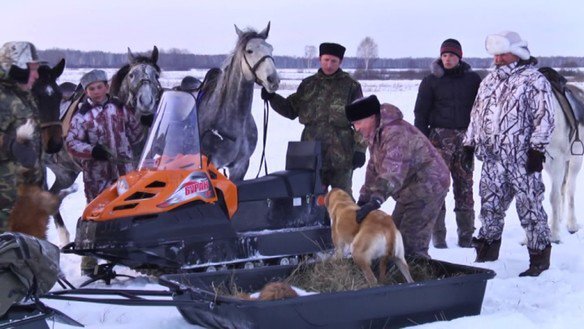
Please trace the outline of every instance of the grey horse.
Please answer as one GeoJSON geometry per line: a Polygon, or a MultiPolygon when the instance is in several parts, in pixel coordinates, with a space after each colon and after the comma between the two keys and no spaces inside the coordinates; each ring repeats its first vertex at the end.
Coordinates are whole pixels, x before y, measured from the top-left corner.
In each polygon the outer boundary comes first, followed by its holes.
{"type": "Polygon", "coordinates": [[[241,31],[236,25],[235,28],[238,38],[235,48],[226,60],[217,76],[208,83],[204,83],[199,92],[203,95],[198,101],[199,122],[201,134],[201,145],[202,151],[217,168],[227,168],[229,172],[229,178],[234,181],[243,180],[249,165],[249,160],[255,149],[257,142],[257,127],[251,112],[254,82],[266,88],[271,93],[278,89],[280,81],[272,55],[273,47],[265,41],[269,34],[270,22],[267,27],[259,33],[252,30],[241,31]]]}

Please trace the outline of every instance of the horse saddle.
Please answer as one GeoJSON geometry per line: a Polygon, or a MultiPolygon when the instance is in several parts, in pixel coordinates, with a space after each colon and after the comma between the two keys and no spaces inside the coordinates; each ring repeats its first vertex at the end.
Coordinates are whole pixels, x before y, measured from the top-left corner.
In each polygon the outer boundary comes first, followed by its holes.
{"type": "Polygon", "coordinates": [[[584,123],[584,104],[573,93],[580,94],[579,96],[584,96],[580,90],[573,86],[567,84],[567,80],[553,68],[547,67],[543,67],[538,70],[548,79],[552,87],[552,90],[557,99],[568,122],[570,128],[569,135],[570,140],[574,139],[575,136],[579,140],[578,131],[578,125],[584,123]]]}

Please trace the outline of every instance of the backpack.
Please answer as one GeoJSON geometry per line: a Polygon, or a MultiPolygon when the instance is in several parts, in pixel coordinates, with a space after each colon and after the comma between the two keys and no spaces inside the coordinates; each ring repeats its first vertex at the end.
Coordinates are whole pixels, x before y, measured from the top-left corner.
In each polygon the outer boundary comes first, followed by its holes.
{"type": "Polygon", "coordinates": [[[33,299],[37,300],[39,296],[49,291],[57,281],[60,270],[59,265],[59,260],[60,252],[58,247],[45,240],[41,240],[25,234],[8,232],[0,235],[0,317],[3,316],[12,305],[25,299],[33,299]]]}

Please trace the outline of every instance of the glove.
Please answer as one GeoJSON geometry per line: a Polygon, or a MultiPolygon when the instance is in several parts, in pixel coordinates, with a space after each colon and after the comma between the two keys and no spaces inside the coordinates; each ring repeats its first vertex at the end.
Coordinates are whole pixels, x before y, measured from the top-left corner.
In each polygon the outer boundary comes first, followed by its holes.
{"type": "Polygon", "coordinates": [[[23,143],[19,143],[14,140],[11,145],[11,152],[14,160],[26,168],[33,168],[36,163],[38,157],[37,153],[30,142],[23,143]]]}
{"type": "Polygon", "coordinates": [[[541,172],[543,168],[543,164],[545,161],[545,155],[541,152],[537,150],[533,149],[529,149],[527,153],[527,155],[526,170],[528,174],[535,172],[541,172]]]}
{"type": "Polygon", "coordinates": [[[266,90],[265,87],[262,87],[261,92],[261,98],[266,101],[269,101],[274,97],[275,93],[271,93],[266,90]]]}
{"type": "Polygon", "coordinates": [[[147,127],[151,127],[153,122],[154,116],[155,115],[152,114],[148,115],[142,115],[140,118],[140,120],[141,124],[147,127]]]}
{"type": "Polygon", "coordinates": [[[91,154],[93,159],[98,160],[106,161],[110,159],[111,155],[101,144],[98,144],[93,147],[91,154]]]}
{"type": "Polygon", "coordinates": [[[363,152],[358,151],[354,152],[352,161],[353,169],[354,170],[358,168],[360,168],[365,164],[366,156],[364,152],[363,152]]]}
{"type": "Polygon", "coordinates": [[[374,197],[368,202],[361,206],[356,212],[356,222],[360,224],[363,220],[370,212],[374,210],[379,209],[383,201],[379,199],[374,197]]]}
{"type": "Polygon", "coordinates": [[[463,146],[462,161],[462,166],[467,169],[472,170],[474,161],[474,154],[475,148],[472,146],[463,146]]]}
{"type": "Polygon", "coordinates": [[[361,200],[361,198],[357,203],[358,206],[360,207],[367,203],[369,201],[365,200],[361,200]]]}

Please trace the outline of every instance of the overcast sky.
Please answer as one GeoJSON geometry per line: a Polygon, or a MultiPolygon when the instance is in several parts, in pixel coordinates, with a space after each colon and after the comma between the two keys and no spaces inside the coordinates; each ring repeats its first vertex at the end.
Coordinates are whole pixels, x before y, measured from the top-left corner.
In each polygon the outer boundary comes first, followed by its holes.
{"type": "Polygon", "coordinates": [[[236,38],[234,24],[241,28],[251,27],[261,31],[271,20],[271,28],[268,40],[274,47],[274,55],[304,56],[305,45],[318,45],[322,42],[338,42],[347,47],[346,56],[355,56],[359,42],[366,36],[372,37],[378,45],[380,57],[392,58],[407,57],[438,57],[439,45],[446,38],[457,38],[462,44],[465,57],[489,57],[484,48],[485,35],[504,30],[514,30],[528,41],[533,56],[584,56],[584,5],[582,0],[398,0],[330,0],[202,0],[198,1],[108,0],[13,0],[1,2],[0,41],[30,40],[40,49],[63,48],[125,52],[127,47],[138,52],[152,49],[153,44],[163,49],[180,48],[198,54],[226,54],[233,48],[236,38]]]}

